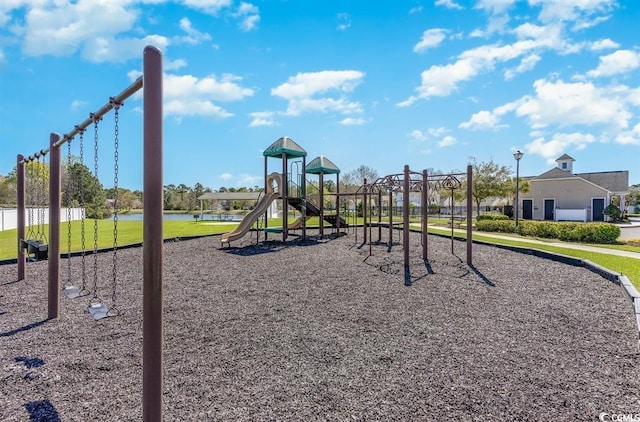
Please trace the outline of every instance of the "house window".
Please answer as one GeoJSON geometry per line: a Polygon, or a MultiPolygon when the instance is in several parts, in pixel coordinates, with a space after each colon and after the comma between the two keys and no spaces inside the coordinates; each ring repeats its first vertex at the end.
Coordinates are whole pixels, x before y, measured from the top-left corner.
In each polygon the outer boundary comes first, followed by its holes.
{"type": "Polygon", "coordinates": [[[562,164],[562,169],[566,169],[565,170],[567,169],[567,164],[568,163],[564,162],[562,164]]]}

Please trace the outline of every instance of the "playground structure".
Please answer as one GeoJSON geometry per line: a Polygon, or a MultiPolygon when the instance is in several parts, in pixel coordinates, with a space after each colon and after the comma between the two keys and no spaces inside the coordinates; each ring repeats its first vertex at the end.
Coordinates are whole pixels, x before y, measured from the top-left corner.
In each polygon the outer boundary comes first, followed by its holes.
{"type": "MultiPolygon", "coordinates": [[[[421,192],[421,218],[422,260],[428,262],[428,240],[427,236],[429,191],[450,190],[452,199],[454,190],[463,187],[458,177],[465,176],[467,181],[466,204],[466,263],[472,266],[472,167],[468,164],[466,173],[437,174],[429,175],[426,170],[422,172],[411,171],[407,164],[402,173],[387,175],[370,183],[365,179],[362,186],[354,193],[340,193],[339,168],[325,157],[319,157],[306,164],[306,151],[289,137],[281,137],[263,151],[265,187],[254,209],[248,213],[234,230],[221,236],[221,245],[228,244],[243,237],[257,224],[257,230],[264,232],[264,240],[267,240],[268,233],[282,233],[282,241],[286,242],[290,231],[302,229],[302,238],[306,238],[307,222],[313,216],[319,217],[319,235],[323,238],[325,221],[338,231],[350,226],[340,213],[340,198],[352,196],[362,196],[362,204],[364,236],[363,244],[369,244],[369,257],[372,253],[371,229],[375,226],[378,230],[378,242],[380,242],[383,227],[388,228],[388,249],[392,247],[394,229],[402,225],[402,245],[404,252],[405,285],[410,285],[409,250],[408,242],[410,227],[410,192],[421,192]],[[403,216],[401,222],[394,222],[392,213],[388,212],[388,221],[382,221],[382,193],[389,194],[388,204],[390,210],[394,194],[402,193],[403,203],[403,216]],[[335,214],[324,213],[324,174],[336,174],[335,214]],[[266,212],[273,202],[281,199],[282,219],[281,226],[269,227],[266,212]],[[305,174],[318,174],[319,178],[317,199],[315,203],[307,192],[309,184],[305,174]],[[282,159],[281,172],[268,173],[268,158],[277,158],[282,159]],[[372,221],[372,213],[367,210],[373,196],[377,196],[378,210],[378,221],[372,221]],[[291,206],[302,215],[292,223],[288,223],[288,210],[291,206]],[[301,159],[297,161],[288,161],[297,158],[301,159]],[[261,218],[265,224],[260,224],[261,218]]],[[[453,212],[450,217],[451,235],[451,252],[453,255],[454,229],[454,217],[453,212]]],[[[357,230],[354,240],[357,244],[357,230]]]]}
{"type": "MultiPolygon", "coordinates": [[[[32,161],[50,155],[49,192],[49,229],[48,244],[44,241],[48,254],[48,319],[59,318],[59,293],[63,290],[69,298],[87,296],[84,275],[82,287],[74,283],[69,273],[64,291],[60,286],[61,161],[61,148],[65,143],[69,146],[77,135],[82,140],[86,129],[93,124],[94,132],[94,176],[98,177],[98,163],[97,154],[100,122],[107,113],[114,111],[114,159],[114,189],[117,193],[118,179],[118,112],[124,101],[144,86],[144,230],[143,267],[144,298],[143,307],[143,410],[144,420],[162,421],[162,190],[162,72],[160,51],[148,46],[145,50],[144,73],[135,82],[65,135],[51,133],[48,150],[42,150],[30,157],[18,156],[18,280],[25,279],[25,245],[28,240],[25,236],[25,166],[32,161]]],[[[264,151],[265,163],[265,191],[254,214],[241,223],[237,232],[225,235],[228,242],[241,238],[274,200],[282,199],[282,227],[269,227],[265,218],[264,233],[280,232],[285,242],[289,231],[300,229],[306,237],[307,220],[312,216],[320,217],[319,234],[323,235],[325,221],[338,230],[348,227],[339,210],[339,169],[325,157],[319,157],[306,165],[306,152],[290,138],[282,137],[264,151]],[[324,213],[324,174],[336,174],[337,185],[335,213],[324,213]],[[314,204],[307,193],[307,174],[317,174],[320,178],[318,189],[318,205],[314,204]],[[268,158],[282,158],[282,173],[268,173],[268,158]],[[301,217],[292,223],[287,222],[289,206],[301,212],[301,217]],[[294,157],[302,160],[289,162],[294,157]]],[[[112,288],[112,309],[101,301],[90,302],[87,309],[94,319],[117,315],[115,308],[117,274],[117,198],[116,194],[114,229],[112,288]]],[[[407,193],[418,186],[411,176],[419,173],[411,172],[406,165],[403,179],[396,175],[386,179],[397,183],[389,188],[400,189],[398,183],[402,180],[402,191],[407,193]]],[[[403,227],[404,239],[408,240],[409,224],[409,194],[403,196],[404,206],[403,227]]],[[[97,299],[97,271],[94,260],[94,278],[93,299],[97,299]]],[[[97,252],[96,229],[94,224],[94,258],[97,252]]],[[[72,257],[69,245],[66,257],[69,261],[72,257]]],[[[404,245],[405,259],[408,255],[408,245],[404,245]]],[[[428,184],[426,172],[421,183],[428,184]]],[[[84,271],[85,251],[83,247],[82,255],[84,271]]],[[[423,246],[425,260],[427,247],[425,242],[423,246]]],[[[471,255],[468,249],[467,259],[470,264],[471,255]]],[[[422,233],[426,237],[426,222],[422,233]]]]}
{"type": "MultiPolygon", "coordinates": [[[[383,228],[388,228],[387,250],[390,251],[393,245],[393,232],[401,225],[405,285],[411,285],[409,240],[410,224],[410,193],[415,192],[420,192],[421,216],[420,220],[421,232],[422,258],[426,264],[429,260],[427,228],[428,224],[428,214],[429,192],[446,190],[450,191],[452,197],[455,190],[463,187],[459,177],[466,176],[466,263],[471,266],[473,262],[472,251],[473,247],[472,236],[472,227],[473,207],[471,190],[473,177],[472,166],[468,165],[466,173],[458,173],[429,175],[425,169],[422,173],[411,171],[408,165],[405,165],[403,173],[388,175],[377,179],[371,184],[365,179],[362,186],[353,194],[357,196],[362,195],[363,235],[364,239],[360,246],[368,245],[368,257],[373,254],[372,228],[378,228],[377,244],[381,241],[383,228]],[[391,211],[393,200],[393,194],[402,193],[402,221],[395,222],[391,211]],[[388,194],[388,221],[382,221],[382,194],[388,194]],[[377,200],[377,221],[372,221],[372,214],[369,209],[374,196],[377,200]]],[[[451,254],[454,254],[454,217],[453,212],[450,217],[451,237],[451,254]]],[[[358,243],[356,230],[355,243],[358,243]]]]}
{"type": "Polygon", "coordinates": [[[258,230],[263,232],[266,241],[268,233],[282,233],[282,242],[286,241],[290,231],[302,229],[302,238],[306,238],[307,222],[312,217],[319,217],[320,222],[319,227],[320,237],[324,236],[324,222],[327,222],[338,231],[349,226],[339,213],[339,168],[327,158],[322,156],[316,158],[307,165],[306,160],[307,152],[289,137],[281,137],[263,151],[263,155],[265,159],[264,168],[265,188],[254,209],[246,215],[236,229],[231,232],[222,234],[221,241],[223,245],[242,238],[258,221],[258,230]],[[326,213],[324,203],[324,174],[335,174],[337,187],[335,213],[326,213]],[[273,201],[281,200],[282,218],[281,226],[269,227],[266,212],[273,201]],[[318,192],[315,204],[306,189],[311,185],[306,178],[306,174],[314,174],[319,176],[318,192]],[[268,158],[282,159],[281,172],[268,173],[268,158]],[[301,216],[292,223],[287,222],[290,207],[300,212],[301,216]],[[300,160],[289,161],[296,158],[300,160]],[[260,224],[261,218],[264,224],[260,224]],[[277,187],[273,187],[274,182],[277,187]]]}
{"type": "MultiPolygon", "coordinates": [[[[98,281],[97,265],[94,259],[93,297],[87,309],[91,316],[95,319],[116,315],[115,306],[117,275],[117,211],[119,119],[118,111],[125,100],[144,87],[143,94],[143,172],[144,176],[143,263],[143,420],[148,421],[162,421],[163,372],[162,368],[163,334],[163,294],[162,290],[163,242],[162,220],[163,200],[163,179],[162,175],[163,149],[163,91],[162,54],[156,47],[148,46],[144,48],[142,76],[81,123],[65,134],[51,133],[48,147],[28,157],[17,155],[17,280],[25,279],[27,253],[36,254],[35,258],[44,258],[43,254],[48,253],[48,320],[59,318],[60,278],[61,167],[61,148],[65,143],[69,145],[77,135],[82,139],[87,126],[94,125],[94,177],[98,178],[99,124],[104,116],[114,109],[114,190],[116,194],[115,203],[112,287],[112,309],[108,308],[99,298],[97,290],[98,281]],[[43,177],[34,177],[33,164],[46,156],[50,158],[48,191],[49,221],[48,243],[41,232],[40,238],[25,235],[25,181],[42,184],[43,177]],[[30,177],[25,178],[25,166],[30,177]]],[[[65,288],[66,296],[72,298],[86,295],[84,259],[85,251],[83,246],[83,287],[74,286],[69,274],[65,288]]],[[[38,199],[38,227],[44,227],[44,202],[38,199]]],[[[97,252],[97,226],[94,225],[94,258],[97,252]]],[[[33,201],[32,194],[28,216],[32,217],[33,201]]],[[[68,245],[67,260],[73,258],[68,245]]],[[[84,223],[82,236],[84,240],[84,223]]]]}

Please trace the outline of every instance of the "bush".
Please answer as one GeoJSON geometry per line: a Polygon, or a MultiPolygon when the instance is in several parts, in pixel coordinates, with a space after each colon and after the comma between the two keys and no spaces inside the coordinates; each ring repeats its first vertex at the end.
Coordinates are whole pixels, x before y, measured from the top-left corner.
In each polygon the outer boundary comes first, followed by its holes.
{"type": "Polygon", "coordinates": [[[613,222],[620,221],[621,221],[622,213],[621,209],[617,206],[614,204],[610,204],[604,209],[603,213],[611,218],[613,222]]]}
{"type": "Polygon", "coordinates": [[[494,220],[492,221],[499,220],[509,220],[509,217],[505,215],[501,214],[482,214],[477,217],[478,222],[479,221],[486,220],[494,220]]]}
{"type": "MultiPolygon", "coordinates": [[[[565,222],[529,221],[523,221],[519,223],[517,232],[519,235],[533,237],[557,239],[567,241],[588,243],[607,244],[615,243],[620,235],[620,228],[614,224],[606,223],[597,223],[591,222],[587,223],[565,222]]],[[[514,222],[510,222],[486,220],[477,222],[476,226],[479,231],[496,232],[514,232],[514,222]],[[511,223],[509,226],[504,223],[511,223]]]]}
{"type": "Polygon", "coordinates": [[[508,220],[493,220],[489,219],[481,220],[479,219],[476,223],[476,229],[479,231],[493,232],[514,233],[515,229],[515,222],[508,220]]]}

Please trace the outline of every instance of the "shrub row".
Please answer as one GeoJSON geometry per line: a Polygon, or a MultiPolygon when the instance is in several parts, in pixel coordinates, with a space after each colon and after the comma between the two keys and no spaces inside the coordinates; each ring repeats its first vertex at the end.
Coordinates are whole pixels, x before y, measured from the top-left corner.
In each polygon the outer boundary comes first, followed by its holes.
{"type": "MultiPolygon", "coordinates": [[[[588,222],[590,223],[533,221],[520,221],[517,233],[523,236],[558,239],[566,241],[601,244],[610,244],[615,243],[620,235],[620,228],[613,224],[588,222]]],[[[495,232],[514,233],[516,224],[512,221],[494,220],[479,220],[475,223],[478,231],[495,232]]]]}
{"type": "Polygon", "coordinates": [[[505,215],[501,214],[482,214],[477,217],[478,222],[479,221],[493,220],[491,221],[499,220],[509,220],[509,217],[505,215]]]}

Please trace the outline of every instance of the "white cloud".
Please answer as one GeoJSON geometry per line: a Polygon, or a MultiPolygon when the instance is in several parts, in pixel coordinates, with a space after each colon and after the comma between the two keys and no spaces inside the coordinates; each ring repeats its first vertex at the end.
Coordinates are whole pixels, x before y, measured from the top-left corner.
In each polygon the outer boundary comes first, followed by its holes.
{"type": "Polygon", "coordinates": [[[165,115],[184,116],[205,116],[223,119],[234,115],[217,105],[214,101],[237,101],[254,94],[253,90],[240,86],[241,77],[226,74],[219,78],[214,75],[200,78],[190,75],[180,75],[164,74],[164,94],[165,102],[164,109],[165,115]]]}
{"type": "Polygon", "coordinates": [[[473,114],[469,121],[460,124],[459,128],[471,130],[493,130],[509,126],[500,122],[501,117],[508,113],[512,112],[517,109],[520,103],[520,100],[511,102],[498,107],[491,111],[483,110],[473,114]]]}
{"type": "Polygon", "coordinates": [[[513,78],[518,74],[526,72],[532,70],[535,66],[542,58],[536,54],[532,54],[522,59],[520,63],[516,68],[505,71],[505,79],[509,80],[513,78]]]}
{"type": "Polygon", "coordinates": [[[625,94],[628,88],[621,86],[612,86],[601,88],[587,82],[569,83],[558,81],[537,80],[534,84],[536,93],[535,97],[527,96],[518,101],[516,114],[521,117],[526,117],[533,128],[543,128],[553,124],[562,127],[573,125],[602,125],[620,129],[627,128],[631,114],[627,109],[625,94]]]}
{"type": "Polygon", "coordinates": [[[211,36],[207,33],[204,33],[197,30],[192,26],[191,22],[188,18],[184,17],[179,22],[180,27],[186,34],[185,36],[177,37],[176,41],[184,43],[191,45],[195,45],[199,44],[203,41],[211,40],[211,36]]]}
{"type": "Polygon", "coordinates": [[[598,67],[586,73],[591,77],[595,77],[610,76],[623,73],[627,73],[640,67],[640,53],[630,50],[620,50],[605,56],[601,56],[598,67]]]}
{"type": "Polygon", "coordinates": [[[253,119],[249,126],[251,127],[268,126],[272,126],[276,125],[276,121],[274,119],[276,113],[269,111],[262,112],[254,112],[249,114],[253,119]]]}
{"type": "Polygon", "coordinates": [[[452,64],[442,66],[436,65],[432,66],[427,70],[422,72],[421,77],[422,82],[421,86],[417,88],[420,98],[427,98],[435,96],[447,96],[457,89],[459,83],[468,80],[477,74],[479,70],[475,63],[470,59],[462,59],[452,64]]]}
{"type": "Polygon", "coordinates": [[[549,164],[553,164],[556,158],[561,154],[570,149],[580,150],[586,148],[587,145],[595,142],[596,140],[594,136],[590,134],[576,133],[555,133],[551,139],[547,139],[540,137],[525,145],[525,149],[529,153],[541,156],[545,158],[549,164]]]}
{"type": "Polygon", "coordinates": [[[417,14],[422,12],[423,11],[423,7],[421,6],[417,6],[410,9],[409,14],[417,14]]]}
{"type": "Polygon", "coordinates": [[[82,54],[87,60],[99,63],[104,62],[124,62],[128,60],[141,57],[143,49],[148,45],[153,45],[164,51],[169,44],[169,40],[165,37],[158,35],[152,35],[142,38],[107,38],[97,37],[86,41],[83,48],[82,54]]]}
{"type": "Polygon", "coordinates": [[[246,32],[250,31],[256,28],[260,20],[259,12],[259,8],[251,3],[241,2],[236,12],[231,15],[240,20],[239,27],[246,32]]]}
{"type": "Polygon", "coordinates": [[[130,30],[138,18],[136,10],[126,9],[121,2],[109,2],[105,3],[86,0],[80,0],[76,3],[58,2],[52,6],[48,3],[34,4],[25,14],[24,31],[25,35],[23,49],[25,54],[34,56],[45,55],[63,56],[72,54],[89,44],[99,45],[105,42],[90,42],[96,39],[108,42],[114,39],[117,34],[130,30]]]}
{"type": "Polygon", "coordinates": [[[446,147],[451,146],[457,143],[457,139],[451,136],[445,136],[443,139],[438,142],[438,146],[441,147],[446,147]]]}
{"type": "Polygon", "coordinates": [[[360,103],[349,101],[345,96],[354,90],[357,85],[361,83],[364,77],[363,72],[353,70],[335,71],[327,71],[300,73],[290,78],[284,83],[272,89],[271,94],[282,98],[288,101],[287,115],[296,116],[306,112],[326,112],[333,111],[343,114],[361,113],[362,109],[360,103]],[[327,96],[331,93],[336,93],[338,98],[327,96]]]}
{"type": "Polygon", "coordinates": [[[164,65],[164,70],[166,71],[173,70],[175,71],[187,66],[187,62],[183,59],[176,59],[176,60],[169,62],[165,62],[164,65]]]}
{"type": "Polygon", "coordinates": [[[456,9],[460,10],[464,9],[464,8],[453,0],[436,0],[434,4],[436,5],[434,6],[441,6],[450,9],[456,9]]]}
{"type": "Polygon", "coordinates": [[[492,68],[496,62],[504,62],[516,58],[536,46],[533,41],[519,41],[513,44],[504,46],[494,45],[483,46],[463,52],[455,63],[444,65],[434,65],[427,70],[422,72],[421,76],[422,82],[421,86],[417,88],[419,94],[419,98],[427,98],[435,96],[448,96],[458,88],[459,83],[466,81],[477,75],[481,71],[492,68]]]}
{"type": "Polygon", "coordinates": [[[500,117],[495,113],[485,110],[473,114],[469,121],[461,123],[458,128],[473,130],[496,129],[501,127],[500,122],[500,117]]]}
{"type": "Polygon", "coordinates": [[[408,137],[412,140],[423,142],[427,140],[427,137],[422,131],[418,130],[413,130],[412,132],[408,134],[408,137]]]}
{"type": "Polygon", "coordinates": [[[70,107],[72,111],[78,110],[84,108],[88,103],[85,101],[78,100],[74,100],[71,104],[71,107],[70,107]]]}
{"type": "Polygon", "coordinates": [[[421,53],[425,51],[430,48],[434,48],[440,45],[440,44],[445,38],[446,30],[439,28],[434,28],[432,29],[425,30],[420,41],[414,46],[413,51],[417,53],[421,53]]]}
{"type": "Polygon", "coordinates": [[[489,21],[486,30],[483,31],[479,30],[474,31],[477,36],[487,36],[496,32],[500,33],[504,31],[510,19],[508,12],[511,7],[516,3],[516,0],[477,0],[475,8],[485,10],[489,15],[489,21]]]}
{"type": "Polygon", "coordinates": [[[614,49],[619,48],[620,45],[617,43],[608,38],[604,39],[603,39],[593,42],[591,45],[590,49],[593,51],[598,51],[608,49],[614,49]]]}
{"type": "Polygon", "coordinates": [[[251,89],[242,87],[236,83],[243,79],[235,75],[225,74],[218,78],[215,74],[200,79],[191,75],[176,75],[166,74],[164,80],[164,94],[166,98],[189,97],[206,97],[213,100],[224,101],[236,101],[253,95],[254,91],[251,89]]]}
{"type": "Polygon", "coordinates": [[[228,173],[224,173],[220,175],[219,174],[219,178],[225,181],[226,181],[230,180],[233,176],[232,174],[228,173]]]}
{"type": "Polygon", "coordinates": [[[206,116],[221,119],[232,117],[233,114],[216,105],[211,101],[186,98],[179,99],[173,99],[165,100],[164,105],[164,115],[181,117],[188,116],[206,116]]]}
{"type": "Polygon", "coordinates": [[[442,136],[444,134],[450,131],[445,128],[446,127],[440,127],[436,128],[429,128],[428,131],[429,135],[436,137],[442,136]]]}
{"type": "Polygon", "coordinates": [[[339,22],[336,29],[340,31],[343,31],[351,27],[351,22],[350,17],[348,13],[340,13],[336,16],[339,22]]]}
{"type": "Polygon", "coordinates": [[[219,11],[233,4],[232,0],[180,0],[181,3],[188,7],[199,10],[205,13],[213,15],[217,15],[219,11]]]}
{"type": "Polygon", "coordinates": [[[593,16],[603,13],[607,13],[617,6],[617,0],[529,0],[530,6],[541,6],[541,10],[539,15],[539,19],[544,22],[557,21],[576,21],[578,25],[577,28],[586,28],[603,20],[602,16],[593,16]]]}
{"type": "Polygon", "coordinates": [[[627,144],[640,145],[640,122],[634,126],[632,130],[620,132],[615,139],[617,143],[623,144],[627,144]]]}
{"type": "Polygon", "coordinates": [[[356,118],[348,117],[343,119],[340,123],[341,125],[346,126],[355,126],[362,125],[366,123],[366,120],[362,118],[356,118]]]}

